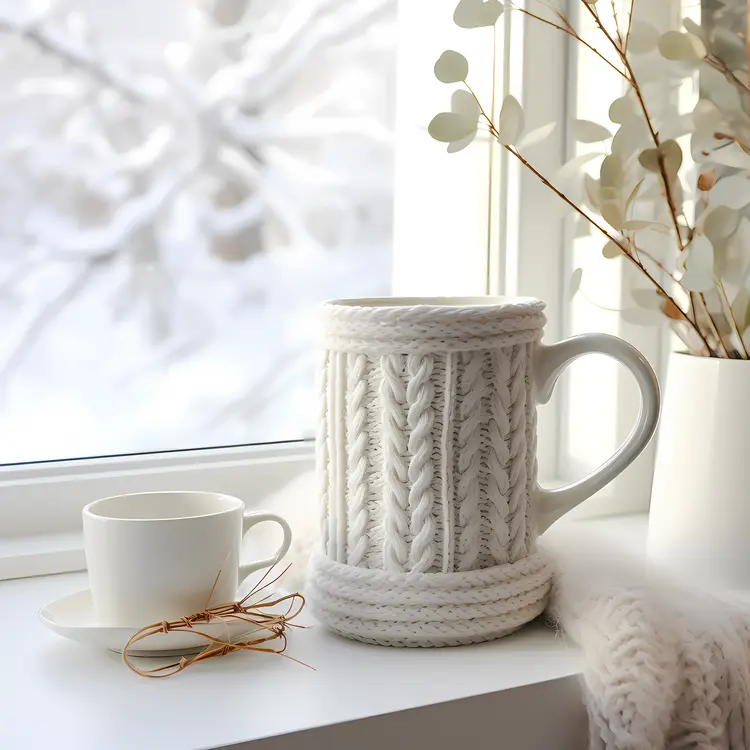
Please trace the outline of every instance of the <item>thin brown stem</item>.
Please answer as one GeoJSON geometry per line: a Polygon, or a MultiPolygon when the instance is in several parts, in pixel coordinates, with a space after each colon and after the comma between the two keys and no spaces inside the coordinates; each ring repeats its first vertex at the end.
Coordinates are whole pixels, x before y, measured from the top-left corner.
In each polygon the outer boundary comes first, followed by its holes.
{"type": "Polygon", "coordinates": [[[616,0],[610,0],[612,11],[615,27],[617,37],[620,47],[620,49],[624,51],[625,47],[624,42],[620,28],[617,14],[616,5],[616,0]]]}
{"type": "Polygon", "coordinates": [[[729,301],[723,282],[719,279],[718,287],[721,299],[726,310],[728,319],[731,321],[740,345],[744,359],[750,359],[745,343],[736,318],[730,302],[729,301]]]}
{"type": "Polygon", "coordinates": [[[627,54],[628,45],[632,26],[632,21],[634,13],[635,0],[631,0],[630,7],[628,14],[628,20],[623,51],[627,54]]]}
{"type": "Polygon", "coordinates": [[[592,45],[581,37],[572,26],[566,27],[555,23],[521,7],[513,6],[515,10],[536,20],[544,24],[552,27],[570,36],[592,52],[628,82],[630,82],[624,72],[620,69],[592,45]]]}
{"type": "Polygon", "coordinates": [[[714,69],[722,73],[728,82],[736,87],[744,94],[750,96],[750,87],[735,75],[728,66],[722,59],[711,53],[702,58],[704,62],[714,69]]]}

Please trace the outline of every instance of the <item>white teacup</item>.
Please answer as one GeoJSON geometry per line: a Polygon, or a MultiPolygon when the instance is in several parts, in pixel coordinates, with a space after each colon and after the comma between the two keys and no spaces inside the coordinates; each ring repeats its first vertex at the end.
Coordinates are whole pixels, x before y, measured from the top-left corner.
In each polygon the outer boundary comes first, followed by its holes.
{"type": "Polygon", "coordinates": [[[130,494],[104,498],[88,504],[82,511],[87,564],[96,620],[103,625],[124,625],[141,627],[154,622],[176,620],[211,606],[237,600],[239,586],[249,574],[259,569],[273,565],[285,555],[291,543],[291,529],[283,518],[269,512],[245,512],[243,502],[233,496],[210,492],[171,491],[130,494]],[[281,525],[284,536],[281,546],[272,557],[240,565],[240,550],[243,537],[255,524],[270,520],[281,525]],[[212,594],[211,590],[220,570],[220,575],[212,594]]]}

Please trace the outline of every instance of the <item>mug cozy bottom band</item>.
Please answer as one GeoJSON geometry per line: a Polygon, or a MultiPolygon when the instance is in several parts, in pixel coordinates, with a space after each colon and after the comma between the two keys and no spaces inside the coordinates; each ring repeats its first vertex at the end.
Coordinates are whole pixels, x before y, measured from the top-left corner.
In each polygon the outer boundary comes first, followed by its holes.
{"type": "Polygon", "coordinates": [[[538,551],[515,562],[462,573],[399,573],[355,567],[334,561],[320,551],[313,556],[308,582],[308,592],[314,613],[318,619],[333,631],[345,637],[368,643],[399,647],[434,647],[463,645],[491,640],[510,634],[542,613],[546,606],[553,572],[551,563],[538,551]]]}

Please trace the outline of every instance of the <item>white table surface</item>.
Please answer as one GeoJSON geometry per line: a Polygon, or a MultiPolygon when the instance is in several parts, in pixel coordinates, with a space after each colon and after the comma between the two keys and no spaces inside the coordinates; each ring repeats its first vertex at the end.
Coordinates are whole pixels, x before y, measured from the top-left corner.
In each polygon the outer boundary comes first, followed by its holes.
{"type": "Polygon", "coordinates": [[[332,635],[320,626],[291,633],[289,654],[315,667],[315,672],[276,655],[238,654],[198,664],[179,675],[161,680],[148,680],[132,673],[115,653],[94,650],[66,640],[44,628],[37,618],[37,609],[48,601],[86,587],[86,575],[76,573],[0,582],[0,607],[4,648],[0,663],[0,747],[4,750],[119,750],[123,749],[193,750],[223,747],[422,706],[497,692],[575,675],[580,670],[580,652],[562,641],[552,629],[536,624],[505,640],[468,647],[431,650],[403,650],[363,645],[332,635]]]}
{"type": "MultiPolygon", "coordinates": [[[[168,679],[152,680],[136,676],[122,662],[120,656],[70,642],[44,628],[36,613],[47,602],[86,587],[85,572],[0,582],[0,632],[4,646],[0,659],[0,750],[201,750],[231,747],[257,750],[421,748],[436,750],[485,745],[490,736],[499,750],[578,750],[586,744],[585,714],[578,679],[582,663],[580,652],[551,628],[536,622],[507,638],[487,644],[443,649],[395,649],[359,644],[333,635],[320,626],[291,633],[288,653],[314,667],[316,672],[276,655],[243,653],[204,662],[168,679]]],[[[643,544],[645,518],[636,516],[562,524],[549,531],[550,538],[586,546],[590,539],[634,549],[643,544]]]]}

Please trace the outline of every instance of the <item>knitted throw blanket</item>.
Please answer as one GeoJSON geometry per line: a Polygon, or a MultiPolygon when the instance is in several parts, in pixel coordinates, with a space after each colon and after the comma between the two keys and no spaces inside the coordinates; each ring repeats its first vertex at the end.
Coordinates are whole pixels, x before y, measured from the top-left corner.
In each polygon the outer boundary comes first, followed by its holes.
{"type": "Polygon", "coordinates": [[[616,556],[590,540],[582,545],[580,537],[549,545],[548,550],[558,567],[550,610],[570,638],[581,647],[584,657],[584,694],[589,716],[591,750],[653,750],[687,748],[705,750],[743,750],[750,747],[750,607],[741,601],[721,600],[701,590],[687,590],[663,578],[639,559],[616,556]]]}

